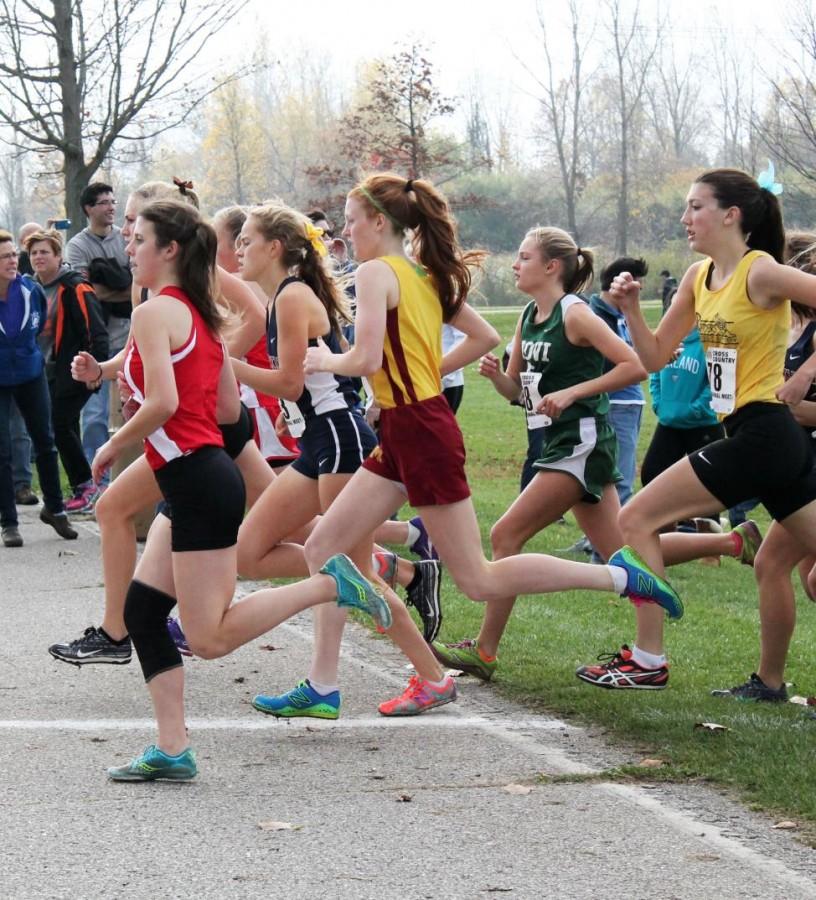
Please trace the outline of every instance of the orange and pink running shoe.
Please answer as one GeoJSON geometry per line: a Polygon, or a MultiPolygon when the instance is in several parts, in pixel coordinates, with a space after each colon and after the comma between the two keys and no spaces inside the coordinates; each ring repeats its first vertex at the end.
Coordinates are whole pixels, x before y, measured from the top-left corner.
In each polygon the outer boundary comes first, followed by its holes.
{"type": "Polygon", "coordinates": [[[455,700],[457,695],[455,681],[451,676],[446,676],[441,687],[436,687],[418,675],[412,676],[406,689],[401,695],[379,705],[378,710],[383,716],[402,716],[417,715],[427,710],[446,704],[455,700]]]}

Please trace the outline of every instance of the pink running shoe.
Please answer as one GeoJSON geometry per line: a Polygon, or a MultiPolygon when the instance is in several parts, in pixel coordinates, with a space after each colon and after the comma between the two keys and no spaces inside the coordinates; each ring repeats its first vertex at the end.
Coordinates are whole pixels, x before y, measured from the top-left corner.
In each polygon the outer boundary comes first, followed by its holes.
{"type": "Polygon", "coordinates": [[[99,495],[99,491],[92,481],[78,487],[73,497],[64,504],[65,511],[71,514],[84,514],[92,511],[95,503],[99,495]]]}
{"type": "Polygon", "coordinates": [[[401,695],[379,705],[378,710],[383,716],[402,716],[417,715],[427,710],[454,701],[457,695],[455,681],[451,676],[447,675],[441,688],[434,687],[426,680],[418,676],[412,676],[406,689],[401,695]]]}

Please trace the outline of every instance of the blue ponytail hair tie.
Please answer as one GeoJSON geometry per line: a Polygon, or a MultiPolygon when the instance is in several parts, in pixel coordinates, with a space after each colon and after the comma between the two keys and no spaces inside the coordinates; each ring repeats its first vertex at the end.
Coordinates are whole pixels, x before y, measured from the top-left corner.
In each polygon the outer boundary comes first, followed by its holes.
{"type": "Polygon", "coordinates": [[[782,184],[775,181],[775,170],[772,161],[768,160],[767,168],[760,173],[757,177],[757,181],[760,187],[777,196],[783,193],[784,188],[782,184]]]}

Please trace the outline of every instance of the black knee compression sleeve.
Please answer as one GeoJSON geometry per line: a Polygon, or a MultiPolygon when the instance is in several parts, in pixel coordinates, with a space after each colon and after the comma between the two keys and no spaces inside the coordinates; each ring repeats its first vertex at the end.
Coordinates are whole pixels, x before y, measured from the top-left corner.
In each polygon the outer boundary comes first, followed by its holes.
{"type": "Polygon", "coordinates": [[[167,618],[177,601],[167,594],[133,579],[129,587],[125,602],[124,619],[139,659],[145,680],[148,682],[157,674],[182,665],[182,659],[167,628],[167,618]]]}

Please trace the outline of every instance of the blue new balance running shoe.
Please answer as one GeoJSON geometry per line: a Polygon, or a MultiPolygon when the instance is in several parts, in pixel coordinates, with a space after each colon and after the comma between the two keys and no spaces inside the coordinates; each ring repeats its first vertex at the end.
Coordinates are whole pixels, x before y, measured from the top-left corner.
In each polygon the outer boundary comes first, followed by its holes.
{"type": "Polygon", "coordinates": [[[160,779],[180,781],[192,780],[198,774],[194,752],[189,748],[175,756],[169,756],[154,745],[149,745],[142,754],[124,766],[108,768],[107,773],[110,779],[116,781],[150,781],[160,779]]]}
{"type": "Polygon", "coordinates": [[[307,680],[301,680],[295,688],[283,694],[276,696],[256,695],[252,701],[253,707],[261,712],[278,717],[313,717],[327,719],[338,719],[341,703],[339,691],[334,691],[324,695],[317,692],[307,680]]]}
{"type": "Polygon", "coordinates": [[[665,610],[669,618],[680,619],[684,613],[683,604],[678,594],[667,581],[652,570],[648,566],[630,546],[624,546],[610,557],[608,565],[623,568],[627,574],[627,584],[623,594],[635,603],[640,600],[656,603],[665,610]]]}
{"type": "Polygon", "coordinates": [[[361,610],[371,616],[375,623],[385,630],[391,627],[392,621],[391,611],[386,601],[375,588],[362,574],[349,557],[343,554],[337,554],[329,559],[319,572],[333,577],[337,590],[337,606],[361,610]]]}

